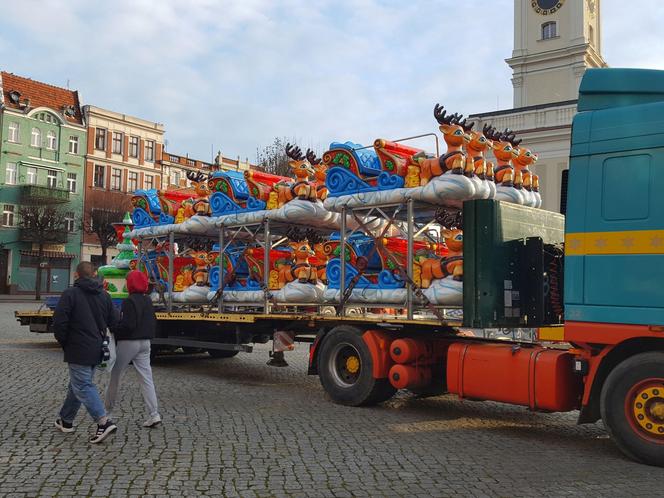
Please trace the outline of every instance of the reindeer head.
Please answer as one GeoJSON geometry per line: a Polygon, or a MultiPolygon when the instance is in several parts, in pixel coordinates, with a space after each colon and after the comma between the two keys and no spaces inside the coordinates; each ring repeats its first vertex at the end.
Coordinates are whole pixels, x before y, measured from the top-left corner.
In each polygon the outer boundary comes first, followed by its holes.
{"type": "Polygon", "coordinates": [[[208,177],[204,173],[200,172],[195,173],[191,171],[187,171],[187,177],[191,182],[197,195],[200,197],[204,197],[209,195],[210,191],[208,184],[208,177]]]}
{"type": "Polygon", "coordinates": [[[301,181],[306,180],[315,173],[303,154],[300,148],[289,143],[286,146],[286,154],[289,159],[289,165],[293,171],[297,179],[301,181]]]}
{"type": "Polygon", "coordinates": [[[463,250],[463,231],[460,229],[444,229],[440,231],[444,238],[445,244],[450,251],[456,253],[461,253],[463,250]]]}
{"type": "Polygon", "coordinates": [[[208,265],[209,261],[208,258],[208,254],[204,251],[191,251],[190,255],[194,261],[195,264],[200,267],[200,266],[204,266],[208,265]]]}
{"type": "Polygon", "coordinates": [[[521,143],[521,139],[517,140],[516,141],[514,132],[506,128],[504,132],[494,132],[490,138],[493,142],[493,151],[496,158],[501,161],[506,162],[514,160],[519,154],[517,146],[521,143]]]}
{"type": "Polygon", "coordinates": [[[465,126],[472,128],[473,123],[467,125],[465,118],[462,122],[461,119],[462,115],[455,114],[447,115],[443,107],[438,104],[436,104],[434,108],[434,116],[438,122],[440,131],[443,133],[445,142],[450,146],[460,147],[466,144],[470,141],[470,136],[465,132],[464,127],[465,126]]]}
{"type": "Polygon", "coordinates": [[[315,256],[315,252],[311,248],[309,243],[306,239],[298,242],[290,242],[290,246],[293,250],[294,255],[297,262],[307,262],[310,256],[315,256]]]}
{"type": "Polygon", "coordinates": [[[485,124],[482,131],[470,131],[471,140],[468,145],[468,149],[481,153],[492,147],[493,144],[491,140],[487,138],[487,133],[490,133],[491,127],[485,124]]]}
{"type": "Polygon", "coordinates": [[[321,158],[317,158],[315,152],[308,148],[306,153],[306,157],[310,165],[313,166],[316,181],[324,182],[326,178],[327,170],[327,164],[323,163],[321,158]]]}
{"type": "Polygon", "coordinates": [[[531,165],[535,163],[538,159],[537,154],[532,153],[530,150],[524,147],[520,147],[516,150],[518,150],[518,156],[514,160],[514,164],[522,168],[526,168],[531,165]]]}

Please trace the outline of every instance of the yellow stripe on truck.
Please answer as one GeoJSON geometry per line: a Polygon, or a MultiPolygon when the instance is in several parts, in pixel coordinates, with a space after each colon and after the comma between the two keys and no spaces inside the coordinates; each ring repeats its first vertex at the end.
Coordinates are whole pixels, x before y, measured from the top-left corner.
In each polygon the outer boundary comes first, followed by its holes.
{"type": "Polygon", "coordinates": [[[565,256],[627,254],[664,254],[664,230],[639,230],[637,231],[595,232],[575,233],[568,233],[565,237],[565,256]]]}

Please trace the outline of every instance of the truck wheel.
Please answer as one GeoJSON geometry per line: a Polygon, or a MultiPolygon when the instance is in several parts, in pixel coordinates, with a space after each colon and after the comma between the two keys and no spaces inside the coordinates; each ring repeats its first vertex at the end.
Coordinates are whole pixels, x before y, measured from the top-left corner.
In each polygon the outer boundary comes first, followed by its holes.
{"type": "Polygon", "coordinates": [[[388,379],[374,379],[372,374],[373,362],[371,354],[358,329],[346,326],[339,326],[332,330],[324,340],[318,357],[318,370],[321,383],[325,390],[336,403],[352,406],[372,405],[386,400],[393,396],[396,390],[390,383],[388,379]]]}
{"type": "Polygon", "coordinates": [[[222,358],[229,358],[233,357],[237,355],[239,351],[227,350],[222,350],[210,349],[209,351],[208,349],[208,354],[213,358],[217,359],[222,358]]]}
{"type": "Polygon", "coordinates": [[[649,465],[664,466],[664,352],[650,352],[632,356],[615,367],[606,380],[602,389],[600,401],[601,415],[608,432],[622,451],[630,458],[649,465]]]}

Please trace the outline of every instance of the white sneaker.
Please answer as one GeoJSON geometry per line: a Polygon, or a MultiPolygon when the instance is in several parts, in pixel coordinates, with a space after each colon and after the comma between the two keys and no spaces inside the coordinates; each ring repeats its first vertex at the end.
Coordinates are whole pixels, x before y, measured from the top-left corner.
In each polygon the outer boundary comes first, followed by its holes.
{"type": "Polygon", "coordinates": [[[68,423],[63,421],[62,419],[58,418],[55,422],[54,424],[57,429],[64,433],[71,433],[75,430],[72,423],[68,423]]]}
{"type": "Polygon", "coordinates": [[[153,416],[146,420],[143,424],[143,426],[148,428],[152,428],[160,424],[161,424],[162,420],[159,414],[158,414],[154,416],[153,416]]]}

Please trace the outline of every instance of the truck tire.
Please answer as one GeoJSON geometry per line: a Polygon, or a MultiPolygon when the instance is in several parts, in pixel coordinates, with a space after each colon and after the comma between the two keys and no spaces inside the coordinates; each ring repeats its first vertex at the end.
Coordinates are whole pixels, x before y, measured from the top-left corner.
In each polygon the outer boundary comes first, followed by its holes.
{"type": "Polygon", "coordinates": [[[223,350],[211,349],[207,351],[209,355],[213,358],[218,359],[225,358],[229,358],[233,357],[237,355],[239,351],[227,350],[223,350]]]}
{"type": "Polygon", "coordinates": [[[601,415],[606,429],[619,448],[629,457],[639,462],[660,467],[664,466],[664,352],[649,352],[635,355],[625,360],[613,369],[603,385],[600,400],[601,415]]]}
{"type": "Polygon", "coordinates": [[[385,401],[393,396],[396,390],[390,383],[388,379],[374,379],[372,374],[373,366],[373,361],[370,351],[363,339],[360,330],[349,326],[338,326],[328,333],[322,344],[318,359],[318,371],[322,386],[335,403],[351,406],[364,406],[371,405],[385,401]]]}

